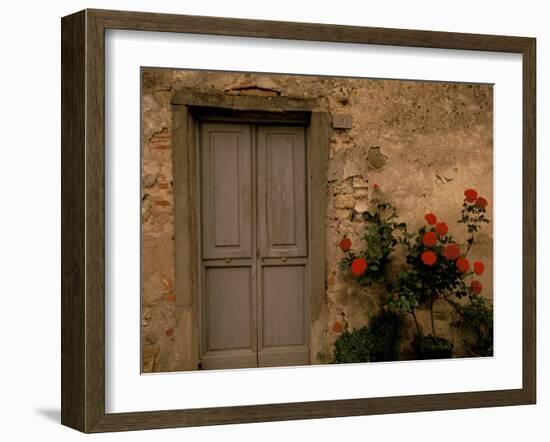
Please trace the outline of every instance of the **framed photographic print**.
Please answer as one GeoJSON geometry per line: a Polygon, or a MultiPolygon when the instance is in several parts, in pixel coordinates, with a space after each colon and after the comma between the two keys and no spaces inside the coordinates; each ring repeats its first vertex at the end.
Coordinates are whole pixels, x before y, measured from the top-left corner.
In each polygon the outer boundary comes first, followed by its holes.
{"type": "Polygon", "coordinates": [[[535,304],[535,40],[530,38],[97,10],[85,10],[62,19],[62,423],[85,432],[96,432],[528,404],[536,399],[535,304]]]}

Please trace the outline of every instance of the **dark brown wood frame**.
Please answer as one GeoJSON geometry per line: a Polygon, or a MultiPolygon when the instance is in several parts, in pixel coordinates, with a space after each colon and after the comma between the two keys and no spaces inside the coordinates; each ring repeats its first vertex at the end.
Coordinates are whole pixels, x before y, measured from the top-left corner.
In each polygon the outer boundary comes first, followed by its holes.
{"type": "Polygon", "coordinates": [[[536,402],[536,130],[536,42],[533,38],[331,25],[99,10],[84,10],[62,19],[62,355],[62,423],[84,432],[98,432],[345,416],[529,404],[536,402]],[[519,389],[325,401],[107,414],[105,410],[104,254],[105,244],[104,216],[105,186],[104,182],[105,124],[104,97],[105,29],[117,29],[301,40],[516,53],[523,55],[523,228],[523,385],[519,389]]]}

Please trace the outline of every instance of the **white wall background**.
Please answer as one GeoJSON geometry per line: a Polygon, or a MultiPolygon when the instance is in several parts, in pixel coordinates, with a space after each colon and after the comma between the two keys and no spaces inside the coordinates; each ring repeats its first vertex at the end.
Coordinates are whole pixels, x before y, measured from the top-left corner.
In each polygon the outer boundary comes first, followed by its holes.
{"type": "Polygon", "coordinates": [[[86,7],[342,24],[533,36],[538,38],[538,173],[539,177],[538,234],[539,241],[538,330],[539,374],[538,405],[532,406],[274,423],[124,433],[90,436],[96,440],[201,440],[222,439],[226,441],[299,439],[303,438],[329,441],[351,439],[427,441],[500,440],[547,441],[550,434],[550,384],[545,376],[550,367],[550,326],[543,318],[550,305],[544,295],[550,288],[550,279],[543,269],[550,264],[550,236],[544,227],[550,220],[550,201],[543,199],[550,180],[542,171],[550,167],[549,154],[542,148],[550,142],[550,131],[544,123],[550,119],[550,86],[543,80],[550,77],[550,31],[545,2],[533,0],[518,2],[465,0],[457,2],[395,0],[387,2],[340,0],[336,2],[279,0],[273,2],[237,0],[154,1],[83,0],[38,2],[19,0],[4,3],[1,10],[0,129],[0,276],[1,280],[0,411],[2,418],[0,436],[2,440],[47,440],[64,441],[83,440],[85,436],[59,425],[60,387],[60,17],[86,7]]]}

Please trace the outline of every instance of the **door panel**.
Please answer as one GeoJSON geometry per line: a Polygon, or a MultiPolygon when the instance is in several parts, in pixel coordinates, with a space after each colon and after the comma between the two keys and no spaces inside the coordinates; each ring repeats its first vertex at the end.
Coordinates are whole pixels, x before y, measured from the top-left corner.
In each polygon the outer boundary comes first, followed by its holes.
{"type": "Polygon", "coordinates": [[[288,346],[305,344],[305,307],[304,303],[305,279],[305,266],[300,265],[288,266],[284,265],[268,266],[263,265],[262,270],[262,307],[263,315],[262,326],[263,338],[261,342],[263,348],[288,346]]]}
{"type": "Polygon", "coordinates": [[[203,124],[201,132],[202,149],[202,214],[203,230],[202,234],[203,258],[252,257],[252,194],[251,132],[250,125],[228,124],[203,124]]]}
{"type": "Polygon", "coordinates": [[[250,267],[228,267],[226,268],[205,268],[205,277],[206,309],[207,341],[207,351],[252,348],[251,337],[252,314],[251,283],[250,267]]]}
{"type": "Polygon", "coordinates": [[[308,342],[307,289],[307,271],[306,260],[302,258],[289,258],[289,264],[281,264],[280,259],[263,259],[266,263],[261,265],[261,279],[258,297],[260,297],[258,306],[260,314],[258,360],[258,367],[279,366],[306,365],[310,363],[308,342]]]}
{"type": "Polygon", "coordinates": [[[256,325],[251,266],[238,267],[234,266],[220,267],[205,267],[204,271],[203,292],[203,331],[205,339],[205,346],[202,361],[203,368],[233,368],[251,366],[256,366],[256,354],[255,335],[256,325]]]}
{"type": "Polygon", "coordinates": [[[307,256],[307,221],[305,136],[303,127],[288,127],[264,126],[258,128],[257,168],[258,186],[258,243],[261,257],[288,256],[307,256]]]}

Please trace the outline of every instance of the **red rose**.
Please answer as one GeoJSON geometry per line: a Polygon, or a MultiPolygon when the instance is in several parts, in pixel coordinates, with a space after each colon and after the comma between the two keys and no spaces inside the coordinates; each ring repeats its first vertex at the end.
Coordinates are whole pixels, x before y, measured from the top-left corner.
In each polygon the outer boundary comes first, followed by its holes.
{"type": "Polygon", "coordinates": [[[481,275],[484,271],[484,264],[481,262],[477,261],[473,263],[473,270],[477,275],[481,275]]]}
{"type": "Polygon", "coordinates": [[[339,246],[340,248],[343,252],[348,252],[346,251],[350,250],[352,243],[350,239],[346,237],[344,237],[340,242],[339,246]]]}
{"type": "Polygon", "coordinates": [[[434,265],[437,260],[437,255],[432,251],[426,251],[421,254],[421,259],[424,264],[430,266],[434,265]]]}
{"type": "Polygon", "coordinates": [[[473,281],[472,281],[470,286],[472,291],[476,294],[479,295],[481,292],[483,288],[482,284],[479,281],[475,280],[473,281]]]}
{"type": "Polygon", "coordinates": [[[437,223],[437,219],[435,215],[433,213],[429,213],[425,215],[425,219],[428,224],[433,225],[437,223]]]}
{"type": "Polygon", "coordinates": [[[375,190],[379,190],[379,185],[376,183],[374,183],[373,187],[375,190]]]}
{"type": "Polygon", "coordinates": [[[478,196],[478,192],[476,190],[472,189],[466,189],[464,193],[466,201],[470,202],[474,202],[478,196]]]}
{"type": "Polygon", "coordinates": [[[437,240],[437,236],[435,232],[430,231],[425,233],[424,234],[422,240],[423,244],[427,247],[432,247],[436,245],[437,240]]]}
{"type": "Polygon", "coordinates": [[[478,197],[475,201],[475,205],[476,205],[481,208],[485,208],[488,204],[488,202],[485,198],[481,197],[478,197]]]}
{"type": "Polygon", "coordinates": [[[469,263],[468,259],[464,258],[458,258],[456,261],[456,265],[458,269],[461,273],[464,273],[468,271],[470,267],[470,263],[469,263]]]}
{"type": "Polygon", "coordinates": [[[441,236],[443,236],[447,234],[449,229],[446,223],[440,222],[442,223],[438,223],[435,227],[436,232],[441,236]]]}
{"type": "Polygon", "coordinates": [[[446,245],[443,251],[443,255],[446,259],[450,260],[454,260],[458,258],[460,254],[460,249],[458,245],[453,243],[451,244],[446,245]]]}
{"type": "Polygon", "coordinates": [[[352,273],[357,276],[359,276],[365,272],[368,266],[367,261],[363,258],[357,258],[352,262],[351,269],[352,273]]]}

